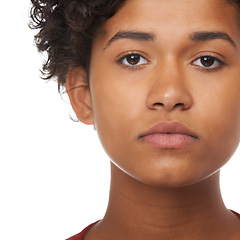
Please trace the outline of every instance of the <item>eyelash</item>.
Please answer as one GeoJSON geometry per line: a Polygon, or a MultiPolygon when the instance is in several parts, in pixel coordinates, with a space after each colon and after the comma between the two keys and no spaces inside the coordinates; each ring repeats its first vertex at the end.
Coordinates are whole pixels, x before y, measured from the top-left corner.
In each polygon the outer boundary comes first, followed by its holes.
{"type": "MultiPolygon", "coordinates": [[[[204,71],[209,72],[213,72],[219,70],[224,66],[226,65],[224,61],[219,59],[219,58],[210,54],[206,54],[204,55],[203,55],[199,57],[191,62],[191,65],[195,66],[201,70],[204,71]],[[213,61],[213,62],[211,66],[207,67],[208,66],[200,66],[196,64],[193,63],[199,61],[200,61],[204,59],[205,58],[207,58],[213,61]],[[216,61],[217,62],[217,66],[212,67],[212,65],[215,65],[216,65],[216,61]]],[[[202,61],[201,64],[203,65],[202,61]]]]}
{"type": "MultiPolygon", "coordinates": [[[[203,55],[197,58],[191,62],[191,65],[195,66],[201,70],[204,71],[209,72],[213,72],[219,70],[225,65],[226,65],[223,60],[221,60],[217,57],[210,54],[203,54],[203,55]],[[208,66],[200,66],[196,64],[197,60],[198,61],[204,60],[204,58],[208,58],[208,60],[212,60],[213,61],[212,65],[216,65],[216,61],[217,62],[217,66],[211,67],[213,66],[206,67],[208,66]]],[[[144,57],[140,54],[135,52],[130,52],[128,53],[123,55],[119,57],[116,61],[116,63],[120,64],[123,67],[131,70],[135,70],[143,68],[144,66],[149,64],[150,63],[148,59],[144,57]],[[128,61],[127,58],[132,56],[133,57],[138,57],[140,58],[138,63],[135,64],[135,65],[128,62],[128,64],[124,63],[124,61],[128,61]],[[146,61],[143,63],[141,63],[141,61],[146,61]],[[140,61],[140,65],[139,63],[140,61]]],[[[203,65],[202,61],[201,64],[203,65]]]]}
{"type": "Polygon", "coordinates": [[[140,69],[144,67],[144,65],[148,65],[150,63],[148,59],[144,57],[140,54],[135,52],[129,52],[129,53],[122,55],[116,60],[116,63],[120,64],[123,67],[131,70],[140,69]],[[133,56],[138,57],[141,59],[138,61],[144,61],[145,63],[138,64],[140,63],[138,62],[136,65],[128,63],[130,65],[127,65],[127,64],[123,62],[128,60],[127,59],[127,58],[133,56]]]}

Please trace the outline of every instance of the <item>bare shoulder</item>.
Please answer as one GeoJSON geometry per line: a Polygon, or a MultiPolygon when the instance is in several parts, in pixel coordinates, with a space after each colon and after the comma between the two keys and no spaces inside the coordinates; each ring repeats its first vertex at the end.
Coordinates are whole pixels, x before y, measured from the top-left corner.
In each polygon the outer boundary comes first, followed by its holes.
{"type": "Polygon", "coordinates": [[[230,239],[235,240],[239,240],[240,238],[240,215],[236,213],[235,213],[237,216],[237,218],[235,218],[235,223],[233,229],[233,237],[230,239]]]}
{"type": "Polygon", "coordinates": [[[240,226],[239,224],[239,229],[235,232],[233,237],[232,240],[239,240],[240,238],[240,226]]]}

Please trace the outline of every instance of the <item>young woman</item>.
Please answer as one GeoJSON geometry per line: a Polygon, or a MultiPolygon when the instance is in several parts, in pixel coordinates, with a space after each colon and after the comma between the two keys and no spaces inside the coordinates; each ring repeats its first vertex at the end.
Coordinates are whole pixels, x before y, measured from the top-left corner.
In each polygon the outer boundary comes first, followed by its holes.
{"type": "Polygon", "coordinates": [[[134,0],[118,1],[32,0],[33,5],[32,12],[33,26],[41,29],[35,40],[40,51],[47,51],[49,57],[43,69],[47,78],[57,77],[59,85],[65,86],[78,119],[85,124],[94,124],[104,148],[111,160],[111,184],[108,208],[102,220],[94,224],[70,239],[101,240],[119,239],[144,240],[174,239],[185,240],[240,240],[240,219],[238,214],[225,208],[223,203],[219,186],[219,170],[230,158],[239,144],[240,134],[240,36],[239,20],[240,1],[228,0],[134,0]]]}

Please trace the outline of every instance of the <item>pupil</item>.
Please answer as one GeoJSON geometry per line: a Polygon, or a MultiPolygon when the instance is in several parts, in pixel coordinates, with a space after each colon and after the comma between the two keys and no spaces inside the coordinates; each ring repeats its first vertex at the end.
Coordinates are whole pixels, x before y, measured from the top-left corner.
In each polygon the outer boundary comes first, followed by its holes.
{"type": "Polygon", "coordinates": [[[208,67],[212,66],[214,63],[215,59],[211,57],[206,56],[201,58],[201,62],[203,66],[208,67]]]}
{"type": "Polygon", "coordinates": [[[140,59],[140,56],[136,54],[131,54],[133,55],[129,55],[127,58],[127,62],[131,65],[137,65],[135,64],[139,63],[140,59]]]}

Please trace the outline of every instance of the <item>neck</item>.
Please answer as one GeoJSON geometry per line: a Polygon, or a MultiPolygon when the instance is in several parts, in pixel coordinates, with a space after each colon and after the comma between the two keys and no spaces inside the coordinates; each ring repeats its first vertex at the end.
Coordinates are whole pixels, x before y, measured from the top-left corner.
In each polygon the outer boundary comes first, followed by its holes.
{"type": "Polygon", "coordinates": [[[181,234],[181,239],[201,239],[195,236],[200,236],[204,229],[209,233],[209,225],[213,231],[214,227],[218,228],[223,225],[222,219],[231,218],[231,214],[225,207],[222,200],[219,184],[219,172],[197,184],[185,187],[175,188],[163,188],[146,185],[132,178],[117,168],[113,164],[111,167],[112,174],[109,204],[106,214],[102,222],[102,226],[107,226],[122,235],[128,236],[137,236],[133,239],[149,239],[149,235],[153,239],[174,239],[181,234]]]}

